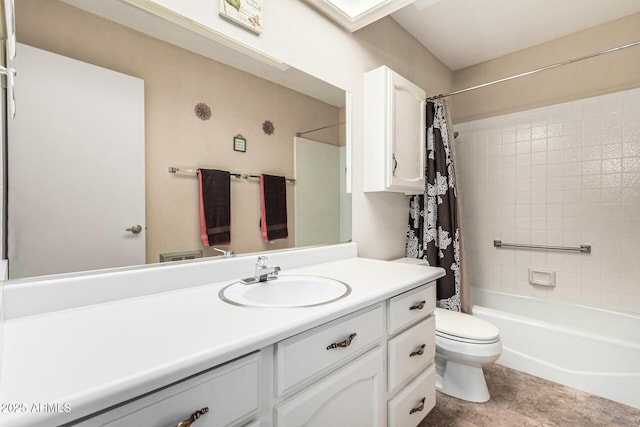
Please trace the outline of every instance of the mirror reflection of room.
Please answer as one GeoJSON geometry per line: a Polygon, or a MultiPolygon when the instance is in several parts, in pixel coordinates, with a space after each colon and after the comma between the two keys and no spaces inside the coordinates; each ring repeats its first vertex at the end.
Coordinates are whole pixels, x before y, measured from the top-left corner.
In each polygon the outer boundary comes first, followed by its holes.
{"type": "MultiPolygon", "coordinates": [[[[11,279],[17,278],[202,257],[350,241],[350,199],[345,190],[345,157],[344,92],[326,84],[326,99],[320,100],[90,14],[57,0],[24,0],[16,3],[17,36],[21,53],[15,60],[21,67],[21,79],[16,79],[16,100],[20,113],[9,128],[8,249],[11,279]],[[201,234],[197,169],[214,169],[233,173],[229,182],[230,240],[221,244],[204,246],[201,234]],[[265,174],[288,178],[286,189],[287,237],[270,240],[262,236],[260,175],[265,174]],[[90,83],[104,75],[114,86],[102,85],[96,93],[90,83]],[[34,184],[32,172],[36,167],[48,182],[34,184]],[[64,66],[79,67],[78,75],[61,71],[64,66]],[[243,179],[242,175],[255,175],[258,179],[243,179]],[[125,120],[132,131],[125,133],[125,120]],[[322,213],[329,206],[332,216],[322,213]]],[[[265,71],[272,72],[271,65],[263,64],[265,71]]]]}

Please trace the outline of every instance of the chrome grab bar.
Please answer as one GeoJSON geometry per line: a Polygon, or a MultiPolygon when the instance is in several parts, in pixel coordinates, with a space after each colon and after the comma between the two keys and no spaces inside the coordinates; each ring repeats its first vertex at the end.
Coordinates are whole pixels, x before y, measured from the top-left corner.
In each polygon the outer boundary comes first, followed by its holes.
{"type": "Polygon", "coordinates": [[[551,250],[572,251],[584,253],[591,253],[591,245],[580,245],[580,247],[555,246],[551,245],[532,245],[522,244],[508,243],[504,243],[500,240],[494,240],[493,243],[494,247],[499,248],[510,248],[523,248],[536,249],[551,250]]]}

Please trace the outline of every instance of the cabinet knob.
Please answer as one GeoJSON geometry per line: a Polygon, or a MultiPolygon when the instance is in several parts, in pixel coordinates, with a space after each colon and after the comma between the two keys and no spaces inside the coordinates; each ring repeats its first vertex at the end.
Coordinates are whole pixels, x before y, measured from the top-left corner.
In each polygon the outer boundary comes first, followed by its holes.
{"type": "Polygon", "coordinates": [[[176,427],[189,427],[195,422],[203,415],[209,411],[209,407],[205,407],[200,410],[194,413],[187,419],[178,423],[176,427]]]}
{"type": "Polygon", "coordinates": [[[422,310],[424,307],[426,303],[427,302],[423,300],[416,304],[413,305],[408,309],[413,310],[422,310]]]}
{"type": "Polygon", "coordinates": [[[420,356],[424,354],[424,350],[426,346],[427,345],[423,344],[419,347],[419,349],[410,353],[409,357],[420,356]]]}
{"type": "Polygon", "coordinates": [[[424,396],[421,400],[419,405],[415,407],[410,410],[410,415],[414,413],[423,411],[426,399],[424,396]]]}
{"type": "Polygon", "coordinates": [[[352,341],[357,335],[356,333],[352,333],[349,337],[342,341],[337,343],[333,343],[328,346],[327,345],[327,350],[333,349],[336,348],[344,348],[349,347],[352,341]]]}

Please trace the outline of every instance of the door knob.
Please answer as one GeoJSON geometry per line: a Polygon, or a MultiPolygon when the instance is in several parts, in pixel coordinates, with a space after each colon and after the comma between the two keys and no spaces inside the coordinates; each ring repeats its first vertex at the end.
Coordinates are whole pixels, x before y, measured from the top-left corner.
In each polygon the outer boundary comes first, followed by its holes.
{"type": "Polygon", "coordinates": [[[135,225],[131,227],[126,229],[126,231],[130,232],[134,234],[139,234],[142,230],[142,226],[140,225],[135,225]]]}

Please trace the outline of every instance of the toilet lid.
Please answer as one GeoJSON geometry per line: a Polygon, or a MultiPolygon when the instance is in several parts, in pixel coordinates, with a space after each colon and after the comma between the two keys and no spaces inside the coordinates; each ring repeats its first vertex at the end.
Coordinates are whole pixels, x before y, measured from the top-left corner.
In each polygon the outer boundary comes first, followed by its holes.
{"type": "Polygon", "coordinates": [[[499,330],[492,324],[482,319],[466,314],[438,308],[435,309],[436,327],[436,334],[445,338],[458,339],[462,341],[467,341],[487,343],[494,342],[499,339],[499,330]]]}

